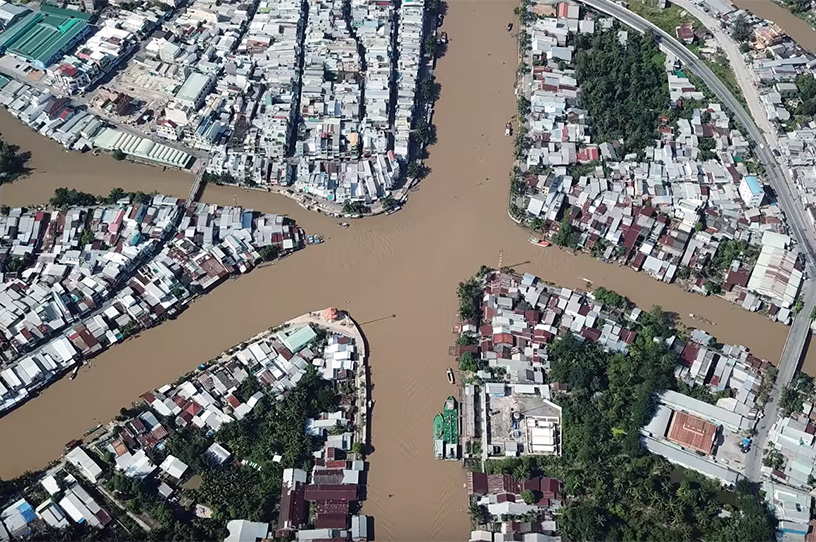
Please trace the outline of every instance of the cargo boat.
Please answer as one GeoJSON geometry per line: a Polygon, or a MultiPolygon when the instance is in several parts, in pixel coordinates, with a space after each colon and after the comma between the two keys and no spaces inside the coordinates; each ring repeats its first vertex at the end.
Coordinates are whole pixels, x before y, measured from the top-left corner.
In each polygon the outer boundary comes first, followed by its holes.
{"type": "Polygon", "coordinates": [[[434,418],[433,423],[434,455],[436,459],[454,460],[459,460],[459,424],[458,407],[456,399],[452,396],[448,396],[445,402],[442,413],[438,413],[434,418]]]}
{"type": "Polygon", "coordinates": [[[530,237],[529,242],[538,246],[544,247],[548,247],[552,244],[550,242],[534,237],[530,237]]]}

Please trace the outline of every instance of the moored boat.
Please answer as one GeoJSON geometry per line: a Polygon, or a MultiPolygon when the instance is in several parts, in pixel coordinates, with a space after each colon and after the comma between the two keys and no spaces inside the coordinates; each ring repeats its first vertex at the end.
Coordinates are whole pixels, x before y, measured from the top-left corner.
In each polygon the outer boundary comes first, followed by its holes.
{"type": "Polygon", "coordinates": [[[447,371],[447,377],[448,379],[450,384],[455,384],[455,379],[453,371],[451,368],[448,368],[447,371]]]}
{"type": "Polygon", "coordinates": [[[548,247],[552,244],[550,242],[534,237],[530,237],[529,242],[536,245],[543,247],[548,247]]]}

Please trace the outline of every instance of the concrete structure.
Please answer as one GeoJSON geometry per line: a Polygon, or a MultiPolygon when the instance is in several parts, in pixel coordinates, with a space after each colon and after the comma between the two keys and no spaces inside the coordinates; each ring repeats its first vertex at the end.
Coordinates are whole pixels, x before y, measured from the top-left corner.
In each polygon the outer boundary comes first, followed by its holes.
{"type": "Polygon", "coordinates": [[[103,472],[100,466],[80,447],[76,447],[66,454],[66,459],[80,470],[91,482],[96,483],[101,476],[103,472]]]}
{"type": "Polygon", "coordinates": [[[762,203],[765,197],[765,193],[763,188],[755,176],[747,176],[742,178],[739,187],[739,193],[745,204],[751,207],[759,207],[762,203]]]}
{"type": "Polygon", "coordinates": [[[43,5],[39,12],[31,12],[6,29],[0,36],[0,53],[8,53],[30,62],[37,68],[44,69],[65,54],[90,32],[89,23],[93,16],[89,14],[43,5]]]}
{"type": "Polygon", "coordinates": [[[227,523],[227,527],[229,534],[224,540],[224,542],[256,542],[269,538],[269,524],[258,522],[253,522],[245,520],[232,520],[227,523]]]}
{"type": "Polygon", "coordinates": [[[212,91],[215,83],[215,79],[212,74],[207,75],[193,71],[187,78],[184,83],[177,92],[175,98],[182,105],[198,109],[203,105],[205,97],[212,91]]]}

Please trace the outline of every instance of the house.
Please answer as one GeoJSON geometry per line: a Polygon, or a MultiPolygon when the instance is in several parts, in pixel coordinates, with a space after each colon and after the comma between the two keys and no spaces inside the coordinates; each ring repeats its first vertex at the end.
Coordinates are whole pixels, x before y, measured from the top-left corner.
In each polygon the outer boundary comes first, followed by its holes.
{"type": "Polygon", "coordinates": [[[281,538],[286,538],[305,524],[307,508],[304,499],[304,494],[307,477],[307,473],[300,469],[287,468],[283,472],[280,507],[278,526],[275,535],[281,538]]]}
{"type": "Polygon", "coordinates": [[[685,23],[675,28],[676,38],[686,44],[691,44],[693,41],[695,36],[693,26],[691,23],[685,23]]]}
{"type": "Polygon", "coordinates": [[[266,523],[246,521],[248,520],[232,520],[227,523],[227,527],[229,534],[224,540],[224,542],[260,542],[269,538],[269,525],[266,523]]]}
{"type": "Polygon", "coordinates": [[[101,467],[80,447],[76,447],[66,454],[66,459],[72,464],[79,469],[86,478],[93,483],[96,484],[103,473],[101,467]]]}
{"type": "Polygon", "coordinates": [[[177,480],[181,479],[184,473],[189,468],[186,464],[172,455],[168,455],[160,466],[160,469],[177,480]]]}

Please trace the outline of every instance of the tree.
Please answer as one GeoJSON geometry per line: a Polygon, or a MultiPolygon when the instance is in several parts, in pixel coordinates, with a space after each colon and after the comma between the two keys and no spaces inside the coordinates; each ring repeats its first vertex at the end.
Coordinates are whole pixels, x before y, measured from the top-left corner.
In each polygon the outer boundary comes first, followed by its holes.
{"type": "Polygon", "coordinates": [[[520,95],[517,101],[517,112],[520,118],[523,119],[530,114],[531,107],[531,103],[529,99],[523,95],[520,95]]]}
{"type": "Polygon", "coordinates": [[[525,503],[529,505],[530,505],[536,502],[535,493],[531,490],[526,490],[522,492],[521,496],[525,503]]]}
{"type": "Polygon", "coordinates": [[[629,303],[628,299],[615,292],[602,287],[598,287],[593,292],[593,296],[602,303],[611,307],[618,308],[625,308],[629,303]]]}
{"type": "Polygon", "coordinates": [[[665,111],[669,98],[663,68],[664,56],[657,47],[651,33],[632,35],[625,47],[618,40],[617,29],[597,33],[591,37],[583,35],[576,36],[575,43],[576,52],[574,60],[576,78],[581,89],[581,106],[587,109],[592,120],[594,135],[593,140],[604,142],[623,141],[624,152],[638,152],[655,142],[657,135],[657,119],[660,112],[665,111]]]}
{"type": "Polygon", "coordinates": [[[721,293],[721,284],[717,282],[709,280],[705,284],[705,290],[708,295],[716,295],[721,293]]]}
{"type": "Polygon", "coordinates": [[[383,209],[388,210],[392,209],[398,205],[397,201],[391,194],[387,194],[380,200],[383,209]]]}
{"type": "Polygon", "coordinates": [[[423,54],[430,58],[434,58],[436,53],[436,37],[433,33],[426,36],[423,45],[423,54]]]}
{"type": "Polygon", "coordinates": [[[554,235],[553,240],[558,246],[565,247],[574,247],[576,240],[576,236],[567,216],[562,219],[558,232],[554,235]]]}
{"type": "Polygon", "coordinates": [[[406,170],[406,175],[408,178],[415,179],[419,177],[422,171],[422,167],[420,163],[416,161],[412,161],[408,163],[406,170]]]}
{"type": "Polygon", "coordinates": [[[122,151],[119,149],[114,149],[111,154],[111,155],[115,160],[120,161],[124,160],[126,158],[126,154],[122,151]]]}
{"type": "Polygon", "coordinates": [[[567,507],[566,511],[563,516],[563,529],[565,537],[571,540],[585,540],[590,541],[607,539],[607,533],[605,529],[606,519],[604,512],[601,508],[589,502],[583,502],[573,506],[567,507]]]}
{"type": "Polygon", "coordinates": [[[258,252],[262,261],[267,262],[273,260],[277,257],[279,253],[279,249],[274,245],[268,245],[260,248],[258,252]]]}
{"type": "Polygon", "coordinates": [[[88,193],[78,191],[74,189],[68,189],[63,187],[55,190],[54,196],[49,200],[52,207],[83,206],[91,206],[97,204],[97,197],[88,193]]]}
{"type": "Polygon", "coordinates": [[[481,315],[482,285],[474,278],[459,283],[457,289],[457,297],[459,301],[459,315],[464,320],[475,322],[479,322],[481,315]]]}
{"type": "Polygon", "coordinates": [[[432,76],[427,76],[420,81],[418,93],[421,101],[427,104],[434,102],[437,99],[439,90],[439,85],[432,76]]]}
{"type": "Polygon", "coordinates": [[[750,52],[751,48],[750,44],[746,41],[741,43],[740,44],[739,48],[741,53],[745,54],[746,53],[750,52]]]}
{"type": "Polygon", "coordinates": [[[801,412],[802,406],[802,399],[799,393],[795,388],[789,386],[784,388],[780,396],[779,403],[779,407],[782,417],[788,417],[795,413],[801,412]]]}
{"type": "Polygon", "coordinates": [[[432,129],[425,117],[420,117],[415,124],[414,135],[415,139],[420,146],[425,147],[431,142],[432,134],[432,129]]]}
{"type": "Polygon", "coordinates": [[[23,156],[19,154],[19,147],[15,145],[7,143],[0,138],[0,184],[14,180],[25,171],[24,164],[25,160],[23,156]]]}
{"type": "Polygon", "coordinates": [[[753,30],[749,22],[743,14],[739,14],[733,22],[731,35],[737,42],[746,42],[753,36],[753,30]]]}
{"type": "Polygon", "coordinates": [[[364,454],[364,448],[363,444],[359,441],[355,441],[352,446],[352,452],[359,457],[362,457],[364,454]]]}

